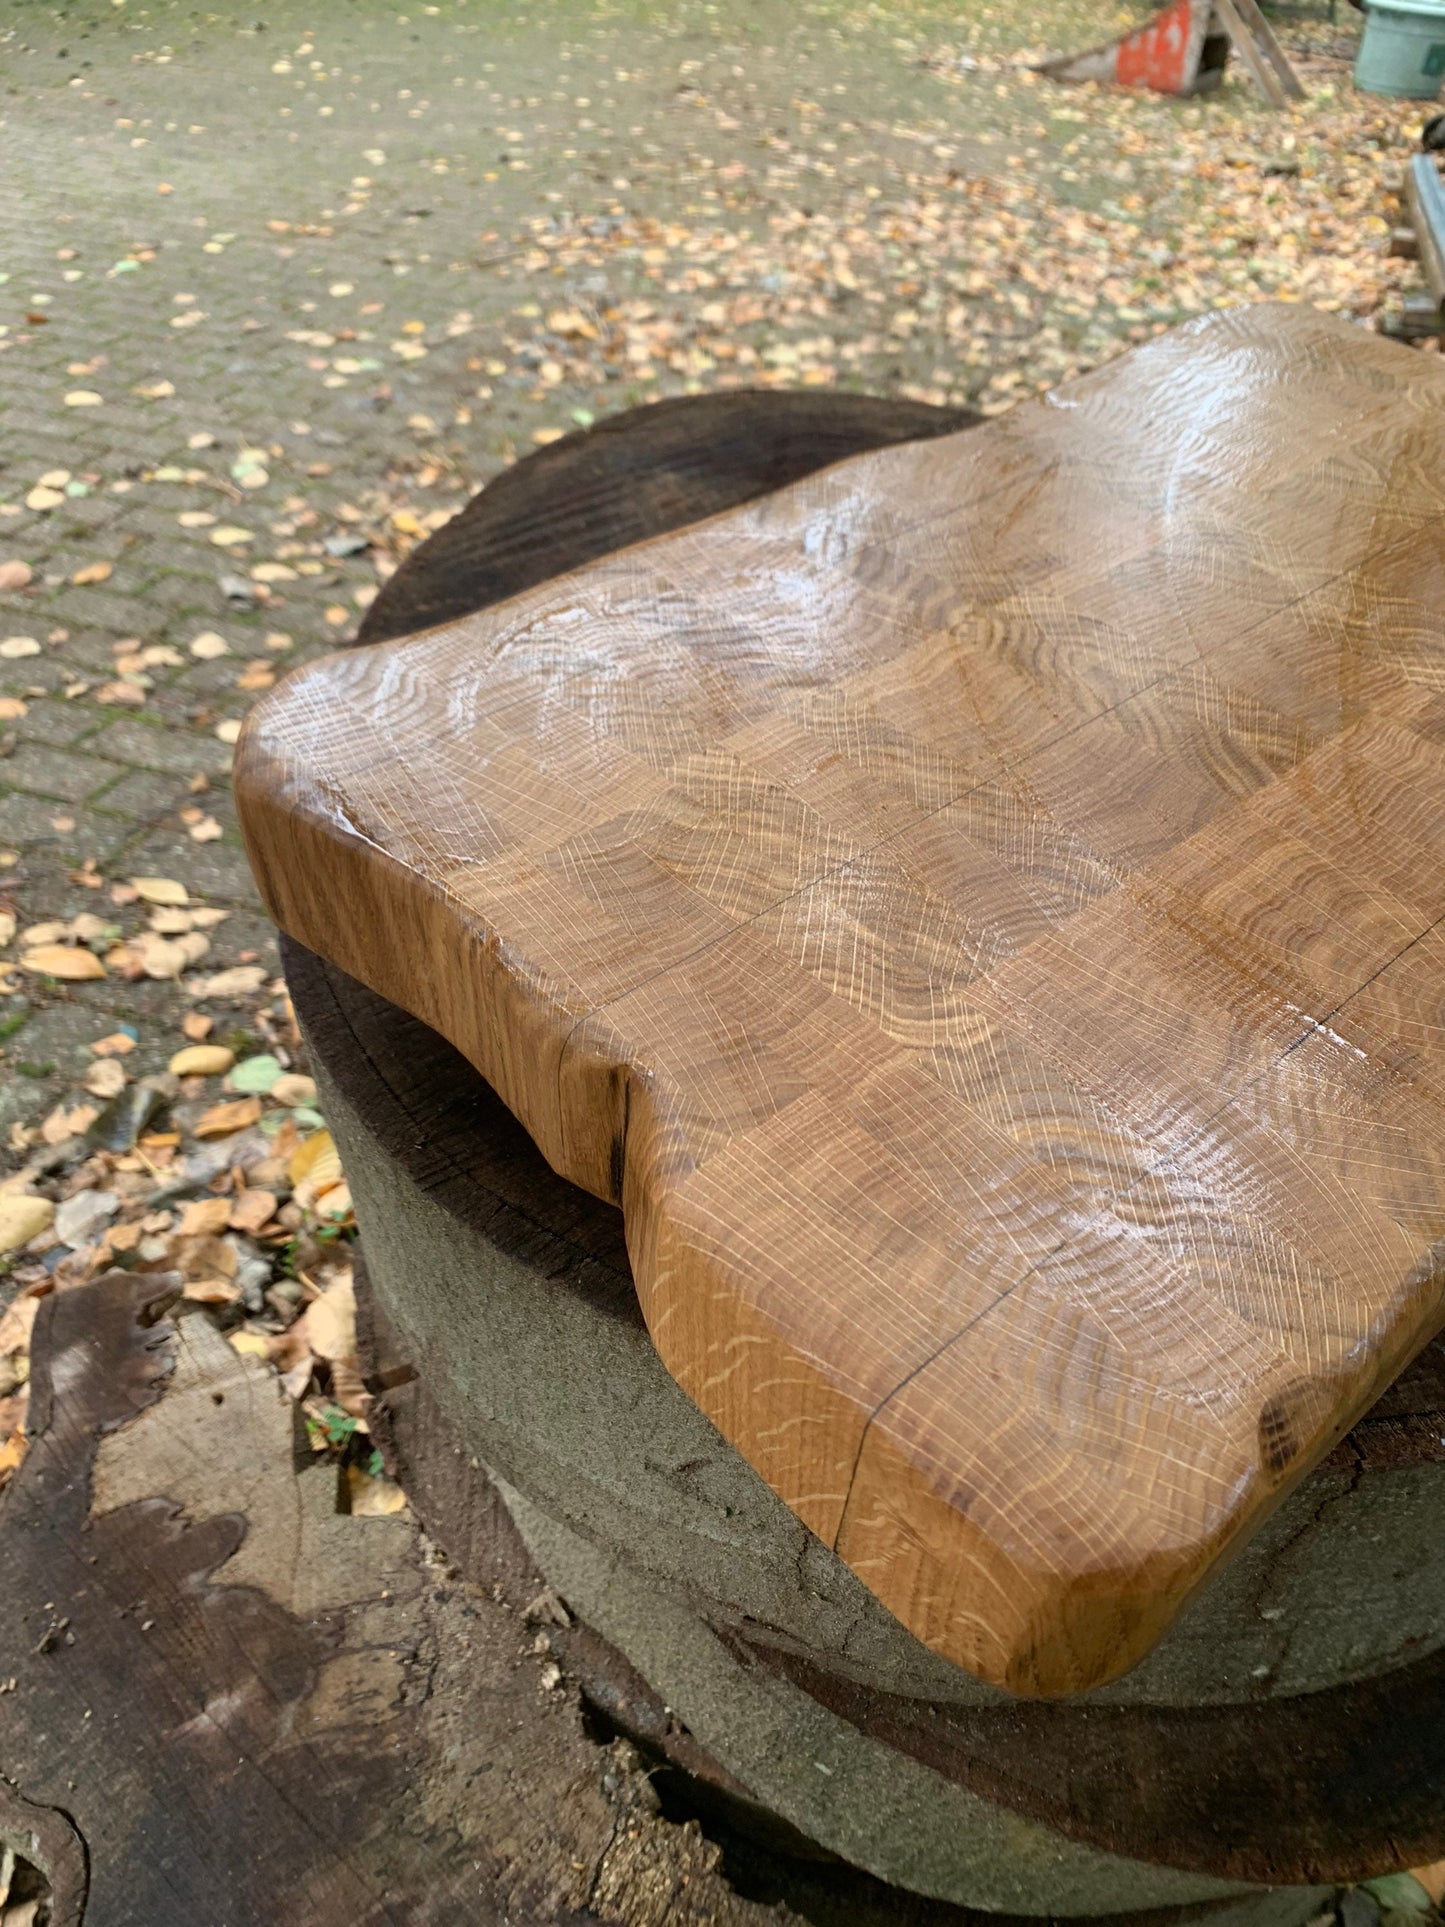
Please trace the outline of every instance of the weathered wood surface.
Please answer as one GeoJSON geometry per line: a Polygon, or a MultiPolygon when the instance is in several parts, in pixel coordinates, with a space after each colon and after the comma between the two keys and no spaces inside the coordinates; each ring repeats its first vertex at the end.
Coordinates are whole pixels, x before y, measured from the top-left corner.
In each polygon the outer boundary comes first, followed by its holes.
{"type": "MultiPolygon", "coordinates": [[[[547,1687],[545,1624],[522,1615],[543,1584],[510,1529],[489,1531],[488,1591],[475,1591],[434,1555],[411,1518],[355,1519],[338,1512],[335,1467],[299,1464],[292,1408],[268,1368],[238,1356],[202,1314],[170,1325],[165,1278],[115,1273],[46,1301],[35,1332],[30,1454],[0,1500],[0,1837],[47,1876],[56,1927],[584,1927],[781,1927],[796,1914],[735,1893],[698,1829],[669,1824],[629,1749],[587,1738],[567,1687],[547,1687]]],[[[628,1669],[593,1643],[591,1670],[618,1692],[628,1669]]],[[[887,1917],[941,1927],[961,1916],[926,1906],[887,1917]]],[[[875,1898],[859,1919],[880,1920],[875,1898]]]]}
{"type": "MultiPolygon", "coordinates": [[[[873,1751],[863,1805],[882,1805],[892,1749],[1055,1837],[1051,1852],[1034,1854],[1020,1825],[990,1865],[989,1828],[975,1812],[955,1890],[997,1903],[1004,1886],[1059,1914],[1079,1903],[1079,1846],[1124,1857],[1095,1874],[1117,1910],[1158,1904],[1159,1865],[1271,1884],[1345,1880],[1436,1858],[1445,1846],[1445,1633],[1436,1538],[1445,1431],[1445,1346],[1429,1346],[1148,1659],[1100,1705],[969,1710],[963,1675],[919,1677],[906,1637],[870,1646],[833,1599],[838,1575],[774,1515],[761,1559],[744,1542],[735,1486],[719,1478],[721,1440],[669,1444],[671,1406],[660,1378],[649,1381],[619,1213],[554,1176],[482,1079],[434,1032],[286,939],[286,973],[374,1232],[364,1307],[389,1306],[387,1391],[376,1417],[426,1523],[468,1575],[490,1588],[508,1518],[477,1458],[500,1467],[533,1503],[601,1542],[617,1568],[639,1573],[640,1624],[618,1636],[647,1665],[646,1640],[680,1612],[723,1640],[737,1668],[712,1731],[696,1678],[672,1669],[664,1702],[579,1620],[553,1637],[591,1705],[676,1771],[693,1806],[738,1795],[740,1784],[700,1740],[705,1732],[748,1775],[742,1700],[763,1701],[756,1751],[776,1758],[764,1696],[779,1694],[800,1788],[817,1779],[790,1687],[836,1715],[873,1751]],[[551,1292],[541,1359],[524,1341],[527,1291],[551,1292]],[[594,1491],[603,1466],[632,1502],[631,1513],[599,1510],[594,1491]],[[791,1579],[802,1603],[784,1632],[778,1593],[791,1579]],[[641,1372],[617,1367],[631,1349],[641,1372]],[[457,1273],[450,1306],[441,1281],[457,1273]]],[[[725,506],[739,446],[766,451],[777,419],[770,399],[731,396],[726,434],[686,436],[687,476],[638,510],[630,489],[609,489],[605,464],[585,494],[560,484],[553,450],[519,464],[414,556],[367,615],[362,641],[405,633],[420,607],[478,608],[594,555],[600,527],[618,546],[725,506]]],[[[670,410],[644,409],[619,417],[602,452],[623,477],[646,470],[670,410]]],[[[862,1876],[790,1857],[780,1885],[804,1911],[841,1879],[861,1907],[862,1876]]],[[[836,1793],[814,1826],[843,1853],[851,1849],[849,1802],[836,1793]]],[[[937,1834],[959,1836],[944,1788],[931,1795],[937,1834]]],[[[901,1827],[888,1833],[880,1867],[909,1857],[901,1827]]],[[[772,1797],[807,1825],[802,1800],[772,1797]]]]}
{"type": "Polygon", "coordinates": [[[499,1516],[488,1466],[554,1527],[553,1542],[598,1548],[605,1583],[542,1558],[549,1580],[582,1618],[561,1650],[592,1703],[687,1774],[730,1783],[841,1854],[980,1906],[1054,1913],[1145,1908],[1188,1897],[1180,1873],[1277,1886],[1348,1880],[1436,1859],[1445,1848],[1445,1565],[1437,1532],[1445,1468],[1445,1343],[1430,1344],[1127,1679],[1084,1699],[1038,1704],[1000,1695],[936,1660],[885,1616],[779,1504],[761,1505],[726,1443],[695,1422],[640,1331],[616,1213],[554,1176],[492,1092],[437,1034],[288,942],[286,971],[357,1191],[368,1247],[366,1304],[382,1307],[389,1385],[376,1418],[427,1525],[470,1576],[488,1585],[499,1516]],[[597,1626],[653,1683],[630,1691],[593,1661],[597,1626]],[[819,1802],[818,1757],[835,1767],[819,1802]]]}
{"type": "Polygon", "coordinates": [[[306,667],[253,710],[236,771],[252,864],[280,925],[452,1039],[497,1088],[560,1172],[622,1205],[643,1314],[668,1368],[789,1504],[925,1643],[990,1680],[1035,1693],[1086,1688],[1133,1663],[1218,1560],[1334,1441],[1440,1323],[1441,1143],[1436,1046],[1445,754],[1439,683],[1438,457],[1445,377],[1360,331],[1294,308],[1216,316],[972,434],[866,456],[714,522],[618,556],[447,629],[306,667]]]}

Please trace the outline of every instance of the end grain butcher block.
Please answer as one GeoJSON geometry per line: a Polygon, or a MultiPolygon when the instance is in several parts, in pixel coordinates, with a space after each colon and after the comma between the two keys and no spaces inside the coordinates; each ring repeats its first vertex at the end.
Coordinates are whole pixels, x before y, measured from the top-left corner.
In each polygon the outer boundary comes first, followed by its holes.
{"type": "Polygon", "coordinates": [[[1445,371],[1359,329],[1298,308],[1258,307],[1200,321],[978,430],[856,457],[764,500],[601,561],[466,620],[300,668],[252,712],[236,769],[247,844],[269,907],[283,929],[446,1035],[491,1081],[560,1173],[622,1206],[642,1310],[666,1366],[739,1451],[922,1641],[988,1680],[1034,1694],[1087,1689],[1135,1662],[1214,1564],[1353,1421],[1445,1317],[1445,371]]]}

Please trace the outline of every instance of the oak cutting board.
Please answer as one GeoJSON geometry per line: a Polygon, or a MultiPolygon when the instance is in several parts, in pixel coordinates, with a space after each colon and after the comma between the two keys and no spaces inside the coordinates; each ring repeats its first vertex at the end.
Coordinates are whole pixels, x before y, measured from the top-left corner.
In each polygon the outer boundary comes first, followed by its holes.
{"type": "Polygon", "coordinates": [[[499,1090],[560,1173],[622,1205],[641,1305],[664,1362],[727,1438],[920,1639],[991,1682],[1035,1694],[1087,1689],[1134,1663],[1222,1555],[1347,1427],[1445,1317],[1445,374],[1435,362],[1300,307],[1263,306],[1203,319],[969,434],[862,455],[748,507],[608,558],[465,621],[306,665],[255,706],[238,750],[236,786],[251,863],[280,926],[452,1040],[499,1090]]]}

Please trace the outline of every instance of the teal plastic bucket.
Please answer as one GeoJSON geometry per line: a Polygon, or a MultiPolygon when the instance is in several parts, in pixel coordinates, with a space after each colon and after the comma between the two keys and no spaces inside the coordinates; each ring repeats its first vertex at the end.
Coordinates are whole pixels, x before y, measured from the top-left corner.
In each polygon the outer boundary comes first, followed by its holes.
{"type": "Polygon", "coordinates": [[[1401,98],[1435,99],[1445,78],[1445,0],[1367,0],[1365,30],[1354,70],[1355,86],[1370,93],[1401,98]]]}

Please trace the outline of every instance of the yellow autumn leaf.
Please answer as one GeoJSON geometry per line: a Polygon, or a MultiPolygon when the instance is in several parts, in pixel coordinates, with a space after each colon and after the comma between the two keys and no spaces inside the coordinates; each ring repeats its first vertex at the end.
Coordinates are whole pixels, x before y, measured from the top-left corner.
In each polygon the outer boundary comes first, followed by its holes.
{"type": "Polygon", "coordinates": [[[340,1176],[340,1162],[331,1133],[324,1128],[310,1134],[291,1156],[288,1166],[288,1175],[294,1187],[312,1177],[324,1160],[336,1159],[336,1182],[340,1176]]]}
{"type": "Polygon", "coordinates": [[[90,949],[62,944],[42,944],[24,952],[18,961],[21,969],[65,981],[86,981],[102,979],[107,975],[104,963],[90,949]]]}

